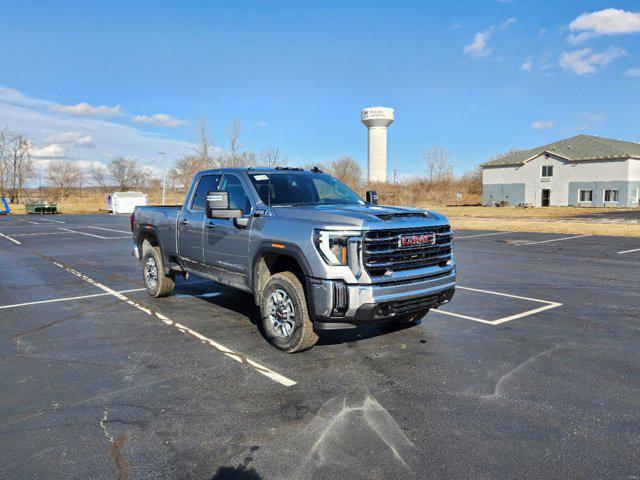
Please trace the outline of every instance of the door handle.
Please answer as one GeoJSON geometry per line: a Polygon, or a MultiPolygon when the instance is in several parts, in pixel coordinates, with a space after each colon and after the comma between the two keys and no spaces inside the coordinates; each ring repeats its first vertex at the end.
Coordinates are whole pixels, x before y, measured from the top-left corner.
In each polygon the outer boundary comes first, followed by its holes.
{"type": "Polygon", "coordinates": [[[215,228],[215,223],[211,222],[206,224],[206,228],[212,229],[210,228],[215,228]]]}
{"type": "Polygon", "coordinates": [[[180,219],[180,224],[183,225],[187,225],[189,223],[188,220],[184,219],[182,219],[181,221],[180,219]]]}

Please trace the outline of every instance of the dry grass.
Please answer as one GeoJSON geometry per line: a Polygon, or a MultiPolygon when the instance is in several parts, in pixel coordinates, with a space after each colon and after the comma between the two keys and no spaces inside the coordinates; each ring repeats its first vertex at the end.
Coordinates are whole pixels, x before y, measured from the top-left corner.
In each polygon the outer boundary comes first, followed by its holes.
{"type": "Polygon", "coordinates": [[[640,237],[640,224],[625,224],[596,221],[582,217],[587,214],[627,211],[632,209],[609,208],[551,207],[542,208],[492,207],[435,207],[423,204],[422,207],[436,210],[450,218],[453,227],[458,229],[515,231],[569,234],[585,234],[640,237]]]}
{"type": "MultiPolygon", "coordinates": [[[[76,196],[72,196],[66,199],[57,200],[49,199],[48,201],[52,203],[56,203],[58,208],[58,213],[71,214],[93,213],[106,212],[107,207],[105,195],[100,194],[92,195],[76,196]]],[[[166,198],[166,204],[183,204],[183,194],[170,193],[166,198]]],[[[22,214],[26,213],[23,203],[16,205],[10,205],[12,213],[18,214],[22,214]]],[[[149,204],[161,204],[161,195],[156,193],[151,193],[149,196],[149,204]]]]}
{"type": "Polygon", "coordinates": [[[640,237],[640,224],[619,224],[592,222],[559,220],[553,221],[546,219],[516,219],[494,218],[464,217],[450,217],[451,223],[454,229],[487,230],[552,233],[565,234],[582,234],[616,236],[635,237],[640,237]]]}

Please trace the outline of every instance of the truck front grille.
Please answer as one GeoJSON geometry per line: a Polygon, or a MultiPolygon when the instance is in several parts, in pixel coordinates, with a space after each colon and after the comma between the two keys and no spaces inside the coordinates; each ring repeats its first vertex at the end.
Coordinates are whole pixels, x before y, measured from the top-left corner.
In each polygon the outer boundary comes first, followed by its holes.
{"type": "Polygon", "coordinates": [[[388,271],[396,271],[423,268],[437,265],[446,261],[451,256],[452,234],[449,226],[438,226],[402,229],[365,231],[363,245],[363,258],[365,267],[371,276],[383,275],[388,271]],[[421,235],[423,234],[435,234],[435,243],[410,247],[399,246],[401,237],[408,235],[421,235]]]}

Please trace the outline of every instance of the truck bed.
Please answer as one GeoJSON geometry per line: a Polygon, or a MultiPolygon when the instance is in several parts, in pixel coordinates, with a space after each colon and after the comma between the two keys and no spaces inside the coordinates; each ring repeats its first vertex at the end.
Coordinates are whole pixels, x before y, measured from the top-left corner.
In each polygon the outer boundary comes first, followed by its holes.
{"type": "Polygon", "coordinates": [[[134,213],[134,227],[136,230],[134,233],[137,239],[139,229],[148,226],[154,229],[161,244],[163,252],[166,256],[177,254],[177,246],[176,241],[177,229],[176,229],[178,217],[183,205],[166,205],[164,206],[140,206],[135,208],[134,213]]]}

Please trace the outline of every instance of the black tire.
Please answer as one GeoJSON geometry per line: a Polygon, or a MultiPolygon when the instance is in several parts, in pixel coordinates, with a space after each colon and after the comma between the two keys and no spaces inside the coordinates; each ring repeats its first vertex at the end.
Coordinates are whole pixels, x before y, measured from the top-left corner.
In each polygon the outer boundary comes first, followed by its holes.
{"type": "Polygon", "coordinates": [[[142,246],[142,258],[143,280],[148,293],[155,298],[165,297],[171,294],[175,285],[173,275],[165,275],[161,249],[157,246],[152,246],[149,242],[145,240],[142,246]],[[155,279],[152,273],[155,270],[155,279]]]}
{"type": "Polygon", "coordinates": [[[272,345],[280,350],[290,353],[298,352],[309,349],[315,345],[319,338],[313,329],[313,323],[310,318],[303,286],[297,276],[290,272],[280,272],[270,277],[265,286],[261,296],[260,307],[263,331],[266,338],[272,345]],[[293,311],[287,306],[288,302],[282,301],[285,297],[279,292],[283,292],[290,301],[293,311]],[[283,325],[278,327],[273,322],[279,322],[283,325]]]}
{"type": "Polygon", "coordinates": [[[427,310],[423,310],[409,314],[395,317],[393,317],[392,322],[397,325],[402,326],[407,326],[416,325],[420,323],[422,319],[426,316],[430,309],[425,309],[427,310]]]}

